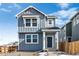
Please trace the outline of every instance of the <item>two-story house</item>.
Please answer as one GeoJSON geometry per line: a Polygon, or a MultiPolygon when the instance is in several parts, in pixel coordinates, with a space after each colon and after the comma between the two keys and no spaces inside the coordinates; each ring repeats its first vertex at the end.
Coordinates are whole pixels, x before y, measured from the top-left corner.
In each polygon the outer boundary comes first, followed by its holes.
{"type": "Polygon", "coordinates": [[[74,16],[70,18],[72,19],[70,19],[72,23],[72,40],[74,41],[75,40],[79,40],[79,11],[78,11],[73,15],[74,16]]]}
{"type": "Polygon", "coordinates": [[[60,42],[66,42],[64,41],[70,42],[72,38],[72,22],[71,21],[67,23],[61,28],[60,35],[60,42]]]}
{"type": "Polygon", "coordinates": [[[72,41],[76,41],[79,40],[79,11],[76,11],[72,16],[71,18],[70,16],[70,22],[69,22],[62,27],[60,33],[61,37],[60,40],[63,41],[70,41],[68,42],[72,41]]]}
{"type": "Polygon", "coordinates": [[[52,16],[46,15],[46,14],[40,11],[36,8],[32,6],[30,6],[26,8],[16,15],[18,23],[18,29],[19,43],[18,49],[24,51],[32,51],[43,50],[47,49],[58,50],[58,44],[59,38],[58,34],[60,30],[59,28],[55,26],[55,19],[58,17],[52,16]]]}

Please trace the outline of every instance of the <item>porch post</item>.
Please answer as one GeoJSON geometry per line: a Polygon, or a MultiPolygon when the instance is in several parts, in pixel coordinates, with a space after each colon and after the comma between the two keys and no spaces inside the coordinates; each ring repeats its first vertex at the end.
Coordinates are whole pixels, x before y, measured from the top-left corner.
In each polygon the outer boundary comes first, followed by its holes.
{"type": "Polygon", "coordinates": [[[57,50],[59,50],[59,39],[58,30],[57,33],[57,50]]]}
{"type": "Polygon", "coordinates": [[[43,50],[45,50],[45,32],[43,32],[43,50]]]}

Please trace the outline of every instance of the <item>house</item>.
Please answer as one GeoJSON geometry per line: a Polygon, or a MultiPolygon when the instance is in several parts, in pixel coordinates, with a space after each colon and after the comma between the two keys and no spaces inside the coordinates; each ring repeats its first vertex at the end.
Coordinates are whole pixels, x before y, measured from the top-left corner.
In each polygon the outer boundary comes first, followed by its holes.
{"type": "Polygon", "coordinates": [[[61,36],[60,34],[61,38],[60,36],[60,42],[66,42],[64,41],[70,42],[72,38],[72,22],[71,21],[69,22],[62,27],[60,32],[61,36]]]}
{"type": "Polygon", "coordinates": [[[79,12],[77,10],[72,16],[71,18],[70,16],[70,22],[69,22],[62,27],[60,32],[61,34],[61,39],[60,37],[61,41],[63,40],[64,41],[70,41],[68,42],[73,41],[79,40],[79,29],[78,31],[79,27],[79,12]]]}
{"type": "Polygon", "coordinates": [[[18,50],[23,51],[36,51],[48,49],[50,50],[50,49],[54,50],[58,50],[59,35],[58,35],[60,30],[59,27],[56,27],[55,22],[55,21],[57,17],[48,15],[42,12],[36,8],[32,6],[30,6],[26,8],[16,15],[16,16],[18,23],[18,29],[19,43],[18,50]]]}
{"type": "Polygon", "coordinates": [[[13,52],[17,51],[18,47],[18,42],[11,42],[11,43],[0,45],[0,53],[6,53],[13,52]]]}
{"type": "Polygon", "coordinates": [[[74,16],[70,18],[72,19],[70,19],[72,23],[72,39],[73,41],[78,40],[79,40],[79,12],[78,11],[73,15],[74,16]]]}

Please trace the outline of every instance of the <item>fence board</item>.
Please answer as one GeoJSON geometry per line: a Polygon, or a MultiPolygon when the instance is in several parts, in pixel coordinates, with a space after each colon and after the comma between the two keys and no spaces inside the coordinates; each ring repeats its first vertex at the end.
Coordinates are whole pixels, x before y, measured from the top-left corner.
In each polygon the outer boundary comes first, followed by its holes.
{"type": "Polygon", "coordinates": [[[79,41],[76,41],[72,42],[60,42],[59,45],[59,50],[62,51],[63,51],[69,54],[75,54],[79,53],[79,41]]]}

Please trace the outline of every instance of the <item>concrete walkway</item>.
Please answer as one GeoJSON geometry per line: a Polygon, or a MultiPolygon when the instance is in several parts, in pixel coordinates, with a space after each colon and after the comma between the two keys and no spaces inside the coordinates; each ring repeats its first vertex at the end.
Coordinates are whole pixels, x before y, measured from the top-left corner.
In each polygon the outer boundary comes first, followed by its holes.
{"type": "Polygon", "coordinates": [[[48,52],[48,56],[55,56],[64,55],[68,55],[66,53],[59,51],[50,51],[52,52],[48,52]]]}

